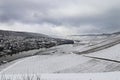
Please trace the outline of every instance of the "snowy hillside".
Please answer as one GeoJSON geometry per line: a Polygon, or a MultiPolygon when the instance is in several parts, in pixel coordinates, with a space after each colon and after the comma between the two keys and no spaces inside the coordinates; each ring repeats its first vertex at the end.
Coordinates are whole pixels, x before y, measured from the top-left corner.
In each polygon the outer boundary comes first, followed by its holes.
{"type": "Polygon", "coordinates": [[[65,38],[69,39],[74,40],[74,41],[82,43],[97,43],[102,41],[107,40],[111,38],[113,38],[119,35],[120,35],[120,33],[118,32],[114,33],[106,34],[95,34],[81,35],[70,35],[65,38]]]}
{"type": "MultiPolygon", "coordinates": [[[[45,78],[46,74],[44,73],[60,73],[58,74],[65,73],[79,73],[79,77],[80,78],[76,77],[77,79],[88,80],[104,80],[108,79],[107,75],[109,76],[113,74],[116,76],[108,80],[118,80],[120,79],[120,77],[116,75],[119,75],[120,73],[120,53],[119,55],[120,49],[120,34],[110,34],[112,35],[107,36],[109,35],[100,36],[100,35],[95,37],[87,36],[82,36],[85,38],[77,39],[74,40],[79,40],[81,41],[74,44],[69,44],[57,46],[40,51],[37,52],[36,55],[29,57],[20,59],[13,62],[8,63],[1,66],[0,65],[1,70],[0,74],[11,75],[11,74],[14,75],[18,74],[20,75],[35,74],[42,75],[41,77],[45,78]],[[88,42],[85,43],[84,40],[88,42]],[[92,74],[87,74],[89,73],[94,73],[92,74]],[[87,77],[85,77],[85,75],[89,76],[87,77]],[[81,43],[83,43],[84,41],[84,44],[81,43]],[[82,77],[83,75],[84,77],[82,77]],[[85,74],[82,74],[83,73],[85,74]],[[100,78],[101,77],[103,78],[100,78]]],[[[61,79],[61,80],[65,80],[70,79],[68,80],[73,80],[72,78],[68,78],[66,77],[66,79],[61,79]]],[[[60,79],[60,77],[61,76],[57,75],[56,79],[60,79]]],[[[46,80],[49,80],[47,77],[46,80]]],[[[49,76],[49,75],[50,74],[46,75],[49,76]]],[[[68,75],[63,75],[66,76],[67,76],[68,75]]],[[[52,76],[51,79],[53,79],[52,76]]],[[[55,75],[50,75],[53,76],[55,75]]]]}
{"type": "Polygon", "coordinates": [[[24,32],[8,31],[0,30],[0,65],[4,63],[5,62],[9,62],[11,60],[15,60],[13,59],[19,58],[26,55],[22,54],[21,55],[18,53],[25,51],[33,50],[37,49],[48,48],[59,45],[66,44],[71,44],[75,43],[71,40],[62,39],[58,38],[53,38],[43,34],[33,33],[24,32]]]}

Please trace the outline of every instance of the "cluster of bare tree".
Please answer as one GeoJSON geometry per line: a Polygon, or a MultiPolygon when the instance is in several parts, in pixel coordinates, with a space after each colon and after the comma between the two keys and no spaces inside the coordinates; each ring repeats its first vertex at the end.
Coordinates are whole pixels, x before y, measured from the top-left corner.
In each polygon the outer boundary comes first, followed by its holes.
{"type": "Polygon", "coordinates": [[[17,53],[19,52],[31,50],[35,49],[44,48],[49,48],[57,45],[66,44],[73,44],[74,42],[70,40],[59,39],[46,37],[35,37],[37,38],[33,37],[27,37],[15,36],[11,36],[1,35],[0,38],[0,54],[1,58],[3,56],[9,55],[13,56],[12,55],[17,53]]]}

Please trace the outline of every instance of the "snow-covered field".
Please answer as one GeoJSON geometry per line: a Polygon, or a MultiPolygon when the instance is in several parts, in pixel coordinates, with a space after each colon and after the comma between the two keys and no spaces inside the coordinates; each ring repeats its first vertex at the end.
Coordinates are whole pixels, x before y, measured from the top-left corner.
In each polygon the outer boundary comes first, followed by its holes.
{"type": "Polygon", "coordinates": [[[114,35],[106,38],[106,37],[102,39],[102,37],[97,43],[97,41],[94,43],[88,40],[89,42],[89,44],[81,45],[79,43],[67,45],[64,45],[53,47],[45,51],[36,54],[39,54],[37,55],[21,59],[14,61],[14,64],[11,65],[6,68],[3,69],[0,73],[2,75],[17,75],[38,74],[42,76],[40,77],[44,80],[45,77],[47,78],[45,80],[81,80],[79,79],[86,80],[120,80],[120,77],[117,75],[120,75],[120,71],[119,73],[120,67],[120,36],[118,35],[114,35]],[[61,73],[80,73],[76,75],[74,74],[62,74],[61,76],[61,73]],[[83,54],[85,53],[80,54],[81,52],[85,52],[83,51],[92,51],[86,54],[83,54]],[[60,73],[58,74],[52,74],[54,73],[60,73]],[[74,76],[74,79],[71,78],[74,76]],[[107,77],[110,76],[111,76],[111,78],[107,77]],[[93,45],[89,45],[91,44],[95,44],[93,45]],[[64,75],[64,79],[63,78],[64,75]]]}
{"type": "Polygon", "coordinates": [[[86,73],[72,74],[74,73],[70,74],[40,74],[42,75],[36,74],[38,75],[34,74],[25,75],[15,74],[14,76],[12,75],[6,75],[0,76],[0,80],[120,80],[120,76],[119,78],[120,72],[109,72],[107,73],[86,73]]]}

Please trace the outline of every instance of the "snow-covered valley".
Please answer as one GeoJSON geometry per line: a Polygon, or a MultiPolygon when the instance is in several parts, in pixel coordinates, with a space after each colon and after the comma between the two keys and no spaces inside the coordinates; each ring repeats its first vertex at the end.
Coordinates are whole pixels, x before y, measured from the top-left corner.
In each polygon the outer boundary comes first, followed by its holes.
{"type": "MultiPolygon", "coordinates": [[[[103,80],[107,79],[105,76],[108,75],[113,75],[111,74],[119,75],[120,65],[120,35],[116,34],[118,35],[111,35],[111,36],[99,39],[93,39],[95,40],[90,39],[89,38],[85,44],[84,39],[77,43],[73,44],[69,44],[57,46],[50,48],[41,52],[39,52],[35,55],[30,57],[24,58],[17,60],[15,60],[13,64],[11,61],[12,64],[7,66],[7,67],[2,69],[0,73],[2,76],[2,74],[9,75],[15,75],[20,74],[18,75],[34,74],[38,74],[44,76],[45,76],[48,74],[53,74],[53,73],[57,75],[58,73],[58,75],[66,73],[69,75],[63,75],[65,76],[72,75],[68,73],[74,73],[74,74],[79,73],[78,75],[81,75],[80,79],[81,78],[83,78],[82,80],[103,80]],[[99,77],[98,74],[102,75],[103,78],[101,79],[100,77],[99,79],[95,78],[94,79],[95,75],[99,77]],[[85,75],[90,76],[87,78],[85,78],[81,77],[84,76],[85,76],[85,75]],[[82,44],[83,42],[84,44],[84,45],[82,44]],[[103,79],[104,77],[106,78],[104,79],[103,79]],[[90,73],[92,74],[89,74],[90,73]],[[104,76],[103,75],[104,73],[104,76]]],[[[119,80],[120,78],[120,77],[116,76],[117,80],[119,80]]],[[[112,78],[108,80],[114,80],[115,78],[112,79],[112,78]]],[[[4,65],[3,66],[10,64],[8,63],[4,65]]],[[[45,80],[49,80],[48,78],[45,80]]],[[[68,78],[69,80],[70,80],[70,78],[68,78]]],[[[55,75],[50,75],[53,76],[55,75]]],[[[60,77],[59,75],[58,77],[60,77]]],[[[67,80],[67,78],[65,79],[67,80]]],[[[72,77],[71,79],[72,80],[72,77]]]]}

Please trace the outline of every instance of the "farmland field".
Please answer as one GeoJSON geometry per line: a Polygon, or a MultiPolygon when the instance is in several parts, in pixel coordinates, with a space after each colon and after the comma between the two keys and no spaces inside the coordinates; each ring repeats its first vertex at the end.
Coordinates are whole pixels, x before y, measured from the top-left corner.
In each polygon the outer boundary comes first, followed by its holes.
{"type": "MultiPolygon", "coordinates": [[[[46,76],[46,74],[50,74],[52,75],[50,76],[55,76],[51,74],[60,74],[69,73],[69,74],[78,73],[81,75],[83,75],[80,73],[86,73],[86,75],[90,75],[90,77],[92,76],[87,73],[95,73],[93,75],[97,75],[101,73],[106,72],[107,75],[116,74],[118,75],[119,74],[120,66],[120,53],[119,55],[120,49],[119,50],[120,44],[120,35],[118,34],[110,34],[112,35],[101,36],[91,39],[93,38],[86,37],[83,39],[74,40],[75,43],[73,44],[69,44],[59,45],[44,49],[39,49],[21,52],[20,54],[29,54],[30,56],[17,59],[7,63],[0,66],[1,71],[0,72],[1,75],[5,74],[6,75],[15,75],[19,74],[20,75],[27,75],[36,74],[46,76]],[[81,41],[78,41],[79,40],[81,41]]],[[[86,79],[87,80],[90,78],[86,79]]]]}

